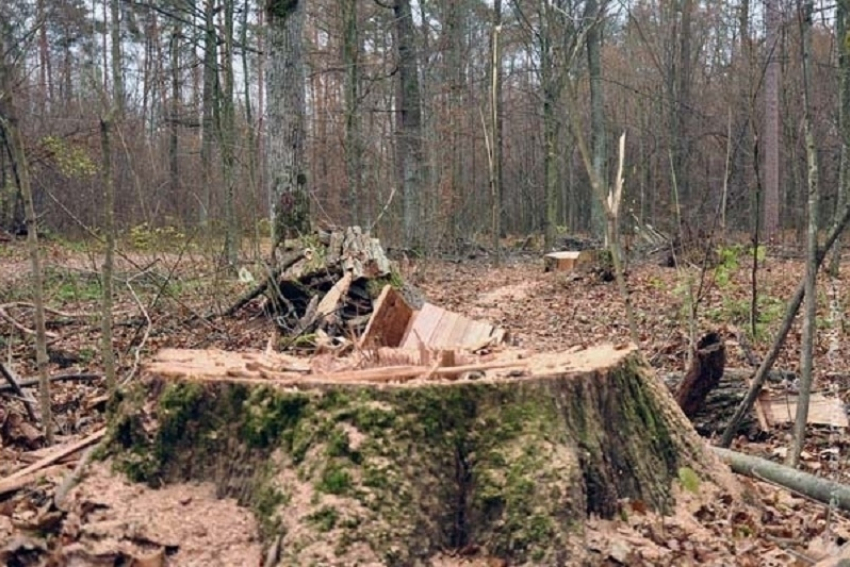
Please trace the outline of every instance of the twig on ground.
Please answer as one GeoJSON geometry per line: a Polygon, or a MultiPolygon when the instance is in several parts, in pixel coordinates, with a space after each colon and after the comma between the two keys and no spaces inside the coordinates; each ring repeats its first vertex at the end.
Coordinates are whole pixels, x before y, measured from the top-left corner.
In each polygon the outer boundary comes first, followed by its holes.
{"type": "Polygon", "coordinates": [[[146,321],[145,331],[142,339],[135,349],[133,364],[126,377],[121,381],[121,385],[126,385],[132,379],[139,367],[141,352],[145,345],[149,337],[152,326],[152,321],[145,307],[132,287],[129,282],[125,282],[133,298],[143,315],[146,321]]]}
{"type": "Polygon", "coordinates": [[[6,379],[9,383],[10,387],[16,392],[25,407],[30,420],[35,424],[38,420],[33,405],[35,402],[23,389],[20,381],[12,370],[5,364],[0,361],[0,372],[6,379]]]}
{"type": "Polygon", "coordinates": [[[106,435],[106,429],[104,428],[76,442],[63,446],[49,455],[24,468],[1,480],[0,481],[0,495],[15,491],[38,478],[37,473],[46,467],[55,463],[64,457],[85,448],[98,441],[106,435]]]}
{"type": "MultiPolygon", "coordinates": [[[[53,382],[76,381],[82,381],[97,380],[103,377],[101,374],[89,373],[79,373],[77,374],[63,374],[50,377],[49,381],[53,382]]],[[[36,386],[40,383],[38,379],[28,379],[26,380],[20,380],[19,384],[21,388],[26,388],[36,386]]],[[[6,391],[14,390],[14,386],[7,384],[2,384],[0,387],[0,394],[6,391]]]]}
{"type": "Polygon", "coordinates": [[[91,461],[97,449],[104,444],[105,437],[96,446],[88,448],[72,472],[66,477],[62,483],[56,490],[54,494],[54,504],[59,510],[64,510],[64,502],[68,492],[79,483],[86,468],[91,461]]]}

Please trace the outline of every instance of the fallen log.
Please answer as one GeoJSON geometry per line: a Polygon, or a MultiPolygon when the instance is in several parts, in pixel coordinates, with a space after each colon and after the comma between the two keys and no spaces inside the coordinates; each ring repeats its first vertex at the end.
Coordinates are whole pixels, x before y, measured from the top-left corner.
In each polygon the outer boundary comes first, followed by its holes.
{"type": "Polygon", "coordinates": [[[150,361],[116,413],[110,429],[116,432],[109,446],[117,467],[135,480],[158,484],[195,480],[215,482],[220,496],[234,496],[257,514],[264,541],[270,546],[280,538],[278,565],[331,564],[424,564],[440,553],[473,545],[510,564],[581,564],[589,552],[584,544],[584,523],[589,516],[617,517],[623,500],[640,501],[649,509],[670,513],[675,503],[675,485],[683,468],[692,469],[703,482],[719,486],[734,498],[741,496],[738,482],[697,436],[672,397],[633,349],[605,345],[572,353],[540,354],[520,359],[510,352],[494,354],[485,364],[442,367],[454,363],[452,356],[440,357],[430,368],[364,369],[345,374],[277,371],[293,359],[264,355],[262,369],[251,355],[213,351],[171,351],[150,361]],[[474,380],[445,377],[474,367],[474,380]]]}
{"type": "Polygon", "coordinates": [[[760,480],[764,480],[789,489],[819,502],[829,505],[834,505],[845,511],[850,511],[850,487],[825,478],[816,476],[766,459],[737,452],[719,447],[711,447],[724,462],[728,463],[734,472],[760,480]]]}

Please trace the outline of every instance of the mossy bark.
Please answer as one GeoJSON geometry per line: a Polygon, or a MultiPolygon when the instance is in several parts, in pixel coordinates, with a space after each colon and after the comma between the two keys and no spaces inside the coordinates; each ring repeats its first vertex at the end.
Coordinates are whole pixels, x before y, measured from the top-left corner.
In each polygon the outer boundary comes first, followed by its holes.
{"type": "Polygon", "coordinates": [[[472,381],[397,385],[331,384],[320,389],[285,389],[253,380],[198,380],[188,374],[183,380],[149,373],[137,395],[126,398],[122,417],[113,424],[115,462],[135,480],[157,484],[190,480],[214,480],[222,495],[235,496],[257,513],[266,539],[283,533],[281,565],[381,563],[387,565],[426,565],[439,551],[476,545],[512,564],[576,565],[587,561],[581,541],[585,519],[592,513],[608,518],[618,513],[622,499],[638,500],[663,513],[673,506],[672,484],[686,468],[710,482],[720,470],[657,379],[646,371],[636,354],[628,353],[609,368],[573,372],[563,371],[523,378],[488,378],[472,381]]]}

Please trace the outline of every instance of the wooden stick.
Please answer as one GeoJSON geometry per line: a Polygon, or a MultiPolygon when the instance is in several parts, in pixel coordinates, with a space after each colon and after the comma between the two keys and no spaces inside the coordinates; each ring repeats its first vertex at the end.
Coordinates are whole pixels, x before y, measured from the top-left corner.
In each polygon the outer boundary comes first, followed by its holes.
{"type": "Polygon", "coordinates": [[[25,406],[28,416],[33,423],[36,423],[38,420],[33,407],[34,400],[23,391],[20,381],[11,369],[1,362],[0,363],[0,372],[6,379],[9,383],[11,387],[21,399],[25,406]]]}
{"type": "Polygon", "coordinates": [[[19,489],[22,481],[26,480],[25,484],[36,479],[34,473],[58,461],[64,457],[80,450],[96,442],[100,439],[104,437],[107,429],[103,428],[88,436],[74,443],[63,446],[51,454],[20,470],[0,481],[0,494],[2,494],[19,489]]]}
{"type": "MultiPolygon", "coordinates": [[[[59,381],[78,381],[97,380],[102,378],[102,374],[86,373],[80,373],[78,374],[63,374],[54,376],[49,378],[50,382],[59,381]]],[[[40,380],[36,379],[28,379],[26,380],[20,380],[19,384],[21,388],[25,388],[29,387],[38,386],[40,380]]],[[[14,390],[14,386],[7,384],[0,384],[0,393],[1,393],[7,390],[14,390]]]]}

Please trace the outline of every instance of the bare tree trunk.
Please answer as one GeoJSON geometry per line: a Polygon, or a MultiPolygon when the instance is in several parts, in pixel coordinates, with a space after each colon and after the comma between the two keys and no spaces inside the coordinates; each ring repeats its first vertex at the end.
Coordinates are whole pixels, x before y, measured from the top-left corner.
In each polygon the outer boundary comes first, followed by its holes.
{"type": "Polygon", "coordinates": [[[344,86],[345,92],[345,163],[348,186],[347,200],[350,213],[349,221],[353,225],[368,224],[368,220],[363,218],[362,195],[362,158],[359,90],[360,74],[359,63],[360,45],[357,3],[350,0],[341,0],[340,5],[343,21],[343,63],[345,70],[344,86]]]}
{"type": "Polygon", "coordinates": [[[113,345],[113,303],[115,235],[114,218],[114,202],[115,198],[112,156],[111,129],[112,125],[111,112],[106,117],[102,118],[100,123],[103,166],[104,199],[103,208],[103,227],[106,247],[104,261],[102,267],[103,289],[101,313],[102,349],[104,373],[109,391],[114,392],[117,383],[113,345]]]}
{"type": "Polygon", "coordinates": [[[308,184],[306,162],[305,133],[305,120],[306,108],[304,86],[303,38],[304,2],[295,0],[266,0],[267,34],[267,116],[265,178],[273,204],[273,242],[275,247],[287,237],[310,233],[308,184]]]}
{"type": "Polygon", "coordinates": [[[199,214],[198,218],[200,226],[206,226],[209,219],[209,213],[212,201],[212,157],[216,118],[218,113],[215,107],[217,102],[217,85],[218,81],[217,54],[215,23],[215,2],[211,0],[206,0],[204,7],[204,40],[202,109],[201,148],[200,152],[201,168],[201,183],[199,199],[199,214]]]}
{"type": "Polygon", "coordinates": [[[502,92],[502,63],[500,49],[500,36],[502,25],[502,19],[501,0],[494,0],[493,9],[493,27],[491,39],[491,54],[492,58],[491,69],[491,127],[492,135],[490,156],[491,184],[491,219],[492,245],[496,266],[501,262],[500,237],[503,229],[502,220],[502,126],[501,98],[502,92]]]}
{"type": "Polygon", "coordinates": [[[767,24],[767,60],[765,74],[765,131],[763,136],[765,193],[763,203],[763,232],[767,241],[774,238],[779,228],[779,167],[780,127],[779,104],[780,65],[777,51],[780,47],[779,35],[780,19],[780,8],[778,0],[765,0],[765,17],[767,24]]]}
{"type": "Polygon", "coordinates": [[[414,24],[409,0],[395,0],[393,6],[395,20],[396,48],[398,55],[398,90],[396,130],[397,144],[397,168],[402,190],[403,210],[403,245],[408,248],[415,248],[421,246],[422,231],[420,226],[423,165],[422,140],[421,93],[418,75],[419,71],[414,39],[414,24]]]}
{"type": "Polygon", "coordinates": [[[797,467],[804,443],[813,373],[813,360],[814,340],[816,329],[817,291],[816,287],[818,266],[817,260],[818,242],[819,172],[813,129],[810,93],[812,74],[812,28],[813,0],[806,0],[800,7],[800,20],[802,43],[804,126],[808,172],[808,214],[807,255],[805,281],[805,298],[801,347],[801,370],[799,396],[795,421],[793,429],[793,441],[787,455],[786,464],[797,467]]]}
{"type": "Polygon", "coordinates": [[[179,50],[180,34],[175,30],[171,38],[171,94],[169,140],[169,185],[174,199],[179,200],[180,191],[179,174],[179,145],[178,126],[181,94],[180,90],[179,69],[179,50]]]}
{"type": "MultiPolygon", "coordinates": [[[[834,223],[838,221],[838,216],[847,203],[850,190],[850,46],[846,40],[837,42],[838,58],[839,93],[838,116],[838,128],[841,139],[838,191],[834,223]]],[[[850,19],[850,0],[838,0],[836,6],[836,38],[846,38],[848,33],[848,19],[850,19]]],[[[836,242],[833,252],[830,267],[830,274],[834,277],[838,277],[839,273],[842,244],[840,237],[836,242]]]]}
{"type": "Polygon", "coordinates": [[[553,29],[557,15],[546,1],[540,5],[541,20],[539,37],[540,45],[540,78],[543,97],[543,120],[544,206],[543,213],[544,247],[547,252],[553,248],[556,235],[557,219],[557,176],[556,147],[559,123],[555,113],[555,107],[561,95],[561,91],[553,46],[555,33],[553,29]]]}
{"type": "MultiPolygon", "coordinates": [[[[592,163],[595,175],[604,181],[607,177],[606,166],[606,140],[601,56],[603,24],[600,17],[604,9],[599,0],[588,0],[586,7],[587,18],[591,23],[587,33],[586,40],[590,89],[589,94],[590,100],[592,163]]],[[[605,231],[605,216],[603,203],[594,198],[591,203],[591,230],[594,235],[602,235],[605,231]]]]}
{"type": "Polygon", "coordinates": [[[111,25],[110,29],[113,97],[117,116],[122,116],[124,111],[125,97],[125,93],[123,73],[123,65],[120,18],[120,0],[110,0],[110,7],[111,25]]]}
{"type": "Polygon", "coordinates": [[[224,253],[225,260],[228,266],[235,267],[241,243],[235,212],[235,173],[236,161],[235,156],[236,150],[235,146],[236,130],[235,119],[233,54],[234,30],[234,16],[235,4],[234,0],[225,0],[223,4],[224,18],[224,50],[222,54],[223,82],[221,106],[222,111],[219,126],[223,176],[225,184],[225,230],[224,253]]]}
{"type": "MultiPolygon", "coordinates": [[[[47,444],[53,444],[52,414],[49,378],[45,319],[43,278],[37,231],[37,222],[30,178],[30,173],[21,133],[18,127],[12,93],[15,85],[12,66],[5,61],[0,60],[0,124],[11,159],[14,173],[25,204],[27,239],[27,243],[32,269],[32,290],[35,309],[36,343],[36,361],[39,380],[39,392],[42,424],[47,444]]],[[[0,38],[0,56],[10,57],[6,49],[4,38],[0,38]]]]}

